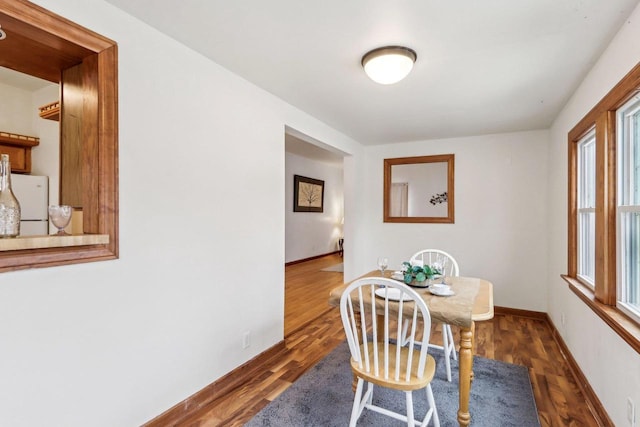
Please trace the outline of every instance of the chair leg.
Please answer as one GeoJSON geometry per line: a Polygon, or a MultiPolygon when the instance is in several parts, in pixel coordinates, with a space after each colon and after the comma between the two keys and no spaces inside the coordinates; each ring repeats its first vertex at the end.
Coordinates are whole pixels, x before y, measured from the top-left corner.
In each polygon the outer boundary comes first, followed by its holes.
{"type": "Polygon", "coordinates": [[[440,424],[438,412],[436,407],[434,398],[431,386],[431,384],[428,384],[426,388],[427,399],[430,407],[433,410],[432,417],[434,424],[435,427],[440,427],[440,424]]]}
{"type": "Polygon", "coordinates": [[[373,392],[374,384],[372,383],[367,383],[367,396],[366,403],[370,405],[372,404],[373,396],[373,392]]]}
{"type": "Polygon", "coordinates": [[[406,396],[407,416],[407,426],[411,427],[415,426],[414,414],[413,410],[412,391],[407,391],[405,392],[406,396]]]}
{"type": "Polygon", "coordinates": [[[358,419],[362,411],[361,398],[362,397],[363,385],[364,382],[362,378],[358,378],[354,399],[351,416],[350,420],[349,427],[355,427],[358,419]]]}
{"type": "Polygon", "coordinates": [[[407,334],[408,330],[409,322],[404,322],[403,328],[402,329],[402,333],[400,339],[398,339],[398,345],[403,346],[404,346],[408,343],[407,334]]]}
{"type": "Polygon", "coordinates": [[[447,325],[448,334],[449,338],[449,343],[454,360],[457,360],[457,355],[455,349],[455,342],[452,334],[452,330],[450,325],[447,325]]]}
{"type": "Polygon", "coordinates": [[[449,334],[450,326],[444,322],[442,325],[443,353],[444,353],[445,364],[447,377],[448,382],[451,382],[451,366],[450,359],[451,347],[449,343],[449,334]]]}

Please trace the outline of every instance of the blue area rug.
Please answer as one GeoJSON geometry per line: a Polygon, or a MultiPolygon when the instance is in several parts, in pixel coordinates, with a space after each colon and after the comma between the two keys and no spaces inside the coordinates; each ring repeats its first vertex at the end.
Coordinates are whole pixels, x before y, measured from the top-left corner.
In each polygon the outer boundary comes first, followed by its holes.
{"type": "MultiPolygon", "coordinates": [[[[338,426],[343,427],[348,425],[353,401],[352,374],[349,363],[349,350],[345,341],[305,374],[247,423],[245,427],[287,427],[314,426],[323,427],[338,426]]],[[[506,363],[475,356],[474,361],[475,378],[472,384],[470,401],[471,425],[479,427],[540,427],[537,411],[527,368],[523,366],[506,363]]],[[[442,351],[430,349],[429,353],[436,359],[437,369],[432,387],[442,427],[458,426],[457,418],[458,400],[458,367],[456,361],[452,361],[452,383],[447,383],[442,351]]],[[[406,413],[404,393],[377,387],[374,391],[374,402],[397,412],[406,413]]],[[[407,424],[366,409],[358,422],[358,426],[405,426],[407,424]]],[[[413,393],[416,419],[422,419],[428,407],[425,392],[421,390],[413,393]]]]}

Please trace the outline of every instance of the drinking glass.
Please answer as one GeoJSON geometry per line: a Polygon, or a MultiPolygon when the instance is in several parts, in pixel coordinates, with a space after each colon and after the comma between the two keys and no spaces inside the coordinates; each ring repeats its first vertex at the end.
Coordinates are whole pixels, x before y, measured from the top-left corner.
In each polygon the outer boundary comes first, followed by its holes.
{"type": "Polygon", "coordinates": [[[431,265],[432,270],[434,270],[438,272],[437,274],[434,274],[433,278],[428,282],[431,284],[440,283],[437,281],[441,280],[443,284],[444,282],[444,273],[442,261],[440,259],[436,259],[431,265]]]}
{"type": "Polygon", "coordinates": [[[441,282],[442,284],[446,284],[446,279],[447,263],[447,259],[443,259],[441,262],[441,273],[442,271],[441,277],[442,275],[441,282]]]}
{"type": "Polygon", "coordinates": [[[378,260],[378,268],[380,269],[382,277],[383,275],[384,277],[384,273],[388,266],[388,259],[385,257],[379,257],[378,260]]]}
{"type": "Polygon", "coordinates": [[[72,210],[71,206],[65,205],[51,205],[48,210],[49,215],[52,223],[58,230],[57,235],[64,235],[68,234],[63,230],[69,223],[71,219],[72,214],[72,210]]]}

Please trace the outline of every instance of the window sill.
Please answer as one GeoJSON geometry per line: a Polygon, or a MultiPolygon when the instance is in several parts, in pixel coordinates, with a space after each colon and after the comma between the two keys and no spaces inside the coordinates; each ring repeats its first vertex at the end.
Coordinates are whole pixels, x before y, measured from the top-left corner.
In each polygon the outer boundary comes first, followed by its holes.
{"type": "Polygon", "coordinates": [[[614,307],[606,305],[596,300],[593,291],[576,279],[566,275],[560,275],[569,284],[569,288],[590,308],[626,342],[638,353],[640,353],[640,325],[639,325],[614,307]]]}
{"type": "Polygon", "coordinates": [[[81,235],[65,235],[61,236],[57,235],[37,236],[19,237],[0,240],[0,252],[36,249],[68,247],[107,244],[109,243],[109,235],[97,234],[85,234],[81,235]]]}

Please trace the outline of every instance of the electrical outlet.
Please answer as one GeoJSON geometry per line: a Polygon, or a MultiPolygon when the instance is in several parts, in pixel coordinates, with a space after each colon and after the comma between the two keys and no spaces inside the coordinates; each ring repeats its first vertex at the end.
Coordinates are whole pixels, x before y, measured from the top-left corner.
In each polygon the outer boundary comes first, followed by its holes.
{"type": "Polygon", "coordinates": [[[627,418],[629,422],[629,426],[631,427],[635,427],[635,406],[633,401],[629,396],[627,399],[627,418]]]}
{"type": "Polygon", "coordinates": [[[245,331],[243,334],[242,341],[242,345],[243,349],[250,347],[250,331],[245,331]]]}

